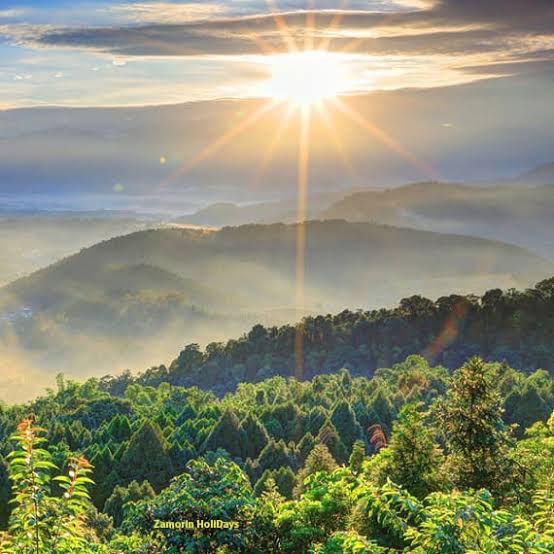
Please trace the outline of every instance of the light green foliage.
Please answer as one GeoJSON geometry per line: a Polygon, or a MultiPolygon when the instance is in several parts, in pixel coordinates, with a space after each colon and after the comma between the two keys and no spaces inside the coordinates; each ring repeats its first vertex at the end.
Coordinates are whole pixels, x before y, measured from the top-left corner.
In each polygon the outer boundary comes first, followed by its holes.
{"type": "Polygon", "coordinates": [[[12,482],[14,507],[10,517],[8,531],[0,541],[1,553],[6,554],[42,554],[46,552],[86,554],[93,551],[86,537],[85,514],[90,505],[90,499],[87,489],[93,482],[88,476],[91,472],[91,466],[84,457],[73,457],[68,462],[68,475],[62,475],[52,478],[50,473],[57,468],[52,462],[49,452],[41,446],[46,442],[41,435],[43,430],[33,424],[32,420],[26,419],[17,427],[17,433],[12,436],[13,441],[17,443],[17,448],[8,455],[10,478],[12,482]],[[61,488],[62,496],[53,496],[51,492],[52,481],[56,481],[61,488]]]}
{"type": "MultiPolygon", "coordinates": [[[[242,383],[235,392],[219,398],[210,392],[163,383],[153,386],[126,378],[116,397],[103,390],[106,381],[91,380],[84,385],[60,380],[57,390],[25,406],[0,406],[0,455],[10,466],[12,490],[6,473],[0,472],[0,498],[11,499],[14,511],[0,548],[1,553],[38,554],[32,542],[39,531],[39,553],[66,554],[204,554],[313,554],[317,553],[438,554],[544,554],[553,552],[554,415],[546,419],[543,406],[554,407],[554,381],[544,370],[527,375],[500,364],[487,364],[475,358],[451,376],[443,367],[430,367],[421,356],[410,356],[405,362],[377,371],[373,379],[351,376],[346,370],[302,382],[275,377],[256,384],[242,383]],[[22,455],[11,453],[16,424],[29,414],[48,431],[48,452],[41,443],[43,432],[35,429],[33,460],[37,488],[29,487],[25,445],[15,438],[22,455]],[[240,529],[157,530],[152,527],[155,519],[174,521],[204,519],[240,522],[240,529]],[[71,454],[70,442],[95,464],[91,494],[99,512],[92,508],[84,490],[72,484],[73,476],[88,478],[84,458],[71,454]],[[510,436],[509,420],[516,414],[526,424],[517,438],[510,436]],[[376,453],[371,427],[379,421],[385,434],[376,453]],[[525,412],[524,403],[541,398],[540,410],[525,412]],[[51,551],[44,549],[56,532],[65,535],[51,551]],[[52,480],[53,464],[69,477],[52,480]],[[197,456],[209,444],[203,459],[197,456]]],[[[254,337],[264,345],[273,340],[273,331],[254,337]]],[[[154,367],[148,378],[162,374],[154,367]]]]}
{"type": "Polygon", "coordinates": [[[437,425],[442,434],[448,450],[448,465],[450,476],[458,487],[476,489],[483,488],[504,493],[514,488],[518,483],[519,476],[511,454],[512,441],[509,428],[505,425],[502,418],[503,412],[501,398],[496,385],[498,374],[494,366],[486,364],[478,358],[473,358],[455,372],[445,399],[438,402],[436,409],[437,425]]]}
{"type": "Polygon", "coordinates": [[[422,498],[444,485],[444,479],[441,474],[441,468],[443,461],[442,453],[434,441],[429,428],[425,423],[425,415],[419,411],[420,404],[407,404],[401,410],[397,420],[393,425],[393,433],[387,449],[381,451],[379,455],[383,460],[382,474],[397,484],[402,486],[418,498],[422,498]]]}

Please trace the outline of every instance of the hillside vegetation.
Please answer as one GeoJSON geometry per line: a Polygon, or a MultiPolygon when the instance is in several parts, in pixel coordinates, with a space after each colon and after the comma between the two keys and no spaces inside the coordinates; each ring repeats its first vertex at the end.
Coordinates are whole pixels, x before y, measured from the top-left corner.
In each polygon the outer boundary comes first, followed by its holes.
{"type": "Polygon", "coordinates": [[[331,221],[306,224],[304,306],[297,306],[297,226],[280,224],[232,227],[214,231],[183,229],[161,229],[140,232],[107,240],[15,282],[0,291],[2,337],[9,337],[9,347],[18,346],[17,357],[30,357],[33,364],[44,369],[64,367],[78,371],[111,372],[155,363],[184,343],[223,340],[243,332],[257,322],[273,325],[294,321],[306,314],[395,305],[401,298],[416,294],[439,296],[453,291],[482,293],[493,286],[528,286],[554,272],[552,264],[522,249],[499,242],[411,230],[373,224],[331,221]],[[102,357],[96,354],[102,344],[102,357]]]}
{"type": "Polygon", "coordinates": [[[355,375],[372,375],[378,368],[401,362],[407,355],[420,354],[431,363],[438,363],[450,369],[456,368],[472,355],[479,355],[488,360],[504,361],[526,373],[539,366],[554,373],[554,277],[524,291],[492,289],[481,296],[448,295],[432,301],[419,295],[403,299],[396,308],[368,311],[344,311],[335,315],[308,317],[296,326],[266,327],[258,324],[241,337],[224,343],[212,342],[202,351],[197,344],[188,344],[169,366],[155,366],[133,380],[129,373],[102,379],[102,387],[119,395],[130,382],[153,385],[163,382],[189,386],[194,385],[221,393],[232,389],[244,381],[254,382],[277,375],[307,378],[347,368],[355,375]],[[302,364],[298,369],[296,345],[299,336],[302,340],[302,364]]]}
{"type": "Polygon", "coordinates": [[[416,554],[482,552],[547,554],[553,550],[554,381],[544,370],[527,375],[503,365],[472,358],[451,374],[441,366],[431,366],[420,356],[412,356],[399,364],[378,370],[372,379],[351,376],[347,370],[301,382],[275,377],[256,384],[241,384],[235,393],[218,400],[211,392],[162,384],[154,387],[131,384],[117,397],[104,392],[95,378],[81,385],[58,378],[57,389],[29,404],[0,408],[0,452],[7,464],[0,464],[0,526],[8,531],[0,540],[1,551],[7,554],[52,552],[120,554],[217,553],[411,553],[416,554]],[[229,528],[195,528],[196,520],[224,522],[229,528]],[[178,528],[186,521],[193,521],[193,528],[178,528]],[[58,470],[69,476],[51,480],[58,470]],[[38,449],[39,436],[48,440],[38,449]]]}

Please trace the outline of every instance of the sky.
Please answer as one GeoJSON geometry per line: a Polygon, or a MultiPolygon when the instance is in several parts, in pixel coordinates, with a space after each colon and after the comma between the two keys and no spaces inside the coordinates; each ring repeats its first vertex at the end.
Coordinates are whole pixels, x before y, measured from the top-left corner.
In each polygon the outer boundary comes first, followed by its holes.
{"type": "Polygon", "coordinates": [[[517,174],[554,158],[554,0],[200,0],[0,0],[0,192],[105,191],[113,192],[195,190],[201,195],[213,189],[210,199],[226,188],[235,192],[220,197],[228,199],[248,191],[247,198],[294,190],[298,183],[299,125],[297,117],[287,126],[288,104],[302,104],[311,94],[338,95],[345,105],[329,102],[323,114],[312,117],[309,145],[310,187],[328,190],[359,186],[387,186],[412,180],[433,179],[463,181],[489,179],[517,174]],[[260,101],[291,100],[259,119],[260,101]]]}
{"type": "Polygon", "coordinates": [[[271,78],[272,67],[266,55],[310,48],[323,48],[336,54],[344,71],[340,92],[348,93],[464,84],[487,77],[552,71],[554,64],[554,3],[550,0],[323,0],[140,1],[130,0],[4,0],[0,5],[0,108],[51,105],[78,106],[117,106],[171,103],[219,98],[260,96],[267,92],[263,85],[271,78]]]}

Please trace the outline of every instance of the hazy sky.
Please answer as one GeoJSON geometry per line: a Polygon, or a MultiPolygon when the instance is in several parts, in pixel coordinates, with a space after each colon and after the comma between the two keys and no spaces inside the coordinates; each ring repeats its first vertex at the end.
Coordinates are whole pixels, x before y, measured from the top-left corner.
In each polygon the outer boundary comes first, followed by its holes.
{"type": "Polygon", "coordinates": [[[0,6],[0,106],[7,107],[38,105],[114,105],[171,103],[196,99],[255,96],[263,92],[263,83],[269,79],[272,65],[264,54],[315,47],[339,53],[343,72],[341,88],[344,92],[460,84],[492,75],[521,74],[533,71],[552,72],[554,55],[554,3],[550,0],[322,0],[288,1],[280,0],[182,1],[90,0],[3,0],[0,6]]]}
{"type": "Polygon", "coordinates": [[[0,5],[0,192],[164,190],[184,185],[205,192],[206,187],[244,189],[249,182],[253,192],[293,190],[297,183],[299,130],[297,117],[281,131],[288,110],[284,106],[252,125],[259,103],[282,93],[299,97],[323,90],[340,93],[354,115],[332,105],[323,116],[313,116],[310,140],[310,178],[312,187],[380,186],[425,178],[468,180],[510,175],[554,159],[554,0],[235,0],[231,1],[81,0],[1,0],[0,5]],[[8,108],[53,106],[104,107],[100,110],[13,110],[8,108]],[[305,50],[326,50],[324,58],[300,60],[305,50]],[[137,107],[180,103],[169,109],[137,107]]]}

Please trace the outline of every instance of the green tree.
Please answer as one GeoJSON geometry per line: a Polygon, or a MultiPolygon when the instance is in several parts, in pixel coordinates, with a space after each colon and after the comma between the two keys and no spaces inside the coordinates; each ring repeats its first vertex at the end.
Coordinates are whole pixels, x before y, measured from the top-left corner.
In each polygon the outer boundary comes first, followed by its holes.
{"type": "Polygon", "coordinates": [[[434,442],[430,429],[425,423],[425,415],[420,412],[421,404],[406,404],[401,410],[398,419],[393,425],[392,437],[386,450],[387,457],[386,472],[390,479],[418,498],[423,498],[431,492],[439,489],[443,481],[440,472],[443,461],[443,455],[439,448],[434,442]]]}
{"type": "Polygon", "coordinates": [[[304,483],[308,477],[318,472],[325,472],[330,473],[336,469],[338,465],[325,444],[318,443],[314,447],[310,454],[309,454],[303,467],[298,475],[298,484],[295,493],[297,495],[301,493],[304,487],[304,483]]]}
{"type": "Polygon", "coordinates": [[[485,364],[480,358],[472,358],[455,373],[445,399],[438,403],[436,409],[437,427],[441,432],[448,451],[448,466],[453,482],[464,489],[475,489],[486,488],[492,491],[497,491],[513,487],[517,476],[511,454],[512,441],[509,430],[502,420],[502,402],[496,387],[496,372],[494,366],[485,364]]]}
{"type": "Polygon", "coordinates": [[[250,413],[240,424],[241,440],[243,440],[244,450],[242,454],[243,458],[247,458],[256,459],[268,443],[269,441],[269,437],[264,427],[258,419],[250,413]]]}
{"type": "Polygon", "coordinates": [[[242,458],[245,449],[246,439],[243,431],[241,430],[239,420],[232,410],[226,410],[215,425],[208,436],[202,448],[202,452],[215,451],[219,449],[224,449],[233,457],[242,458]]]}
{"type": "Polygon", "coordinates": [[[157,425],[147,419],[132,436],[127,447],[121,457],[121,475],[126,483],[148,480],[155,490],[161,490],[169,481],[174,471],[169,453],[170,447],[157,425]]]}
{"type": "Polygon", "coordinates": [[[84,554],[93,553],[86,539],[85,515],[90,504],[87,486],[93,482],[88,476],[91,472],[91,466],[84,457],[76,456],[68,460],[68,475],[62,475],[52,478],[50,473],[57,468],[52,462],[50,454],[44,447],[45,439],[41,436],[44,430],[36,426],[31,419],[25,419],[18,425],[16,433],[11,438],[18,445],[8,456],[9,472],[13,487],[14,505],[10,518],[7,535],[0,536],[0,551],[4,554],[43,554],[50,551],[59,554],[79,553],[84,554]],[[53,496],[51,492],[52,481],[57,481],[62,491],[61,496],[53,496]]]}
{"type": "Polygon", "coordinates": [[[155,498],[155,491],[147,480],[140,483],[133,481],[127,486],[116,486],[112,494],[107,500],[104,507],[104,512],[112,517],[115,526],[118,527],[123,523],[125,505],[130,502],[136,502],[142,500],[149,500],[155,498]]]}
{"type": "Polygon", "coordinates": [[[357,440],[353,445],[351,454],[349,460],[349,466],[351,470],[354,474],[358,474],[361,471],[363,462],[365,458],[365,446],[362,440],[357,440]]]}
{"type": "Polygon", "coordinates": [[[335,406],[330,419],[336,430],[348,453],[351,452],[354,442],[362,438],[362,429],[357,420],[353,412],[349,403],[345,401],[341,401],[335,406]]]}
{"type": "Polygon", "coordinates": [[[183,474],[173,479],[170,486],[153,499],[133,504],[123,526],[130,530],[139,529],[147,537],[152,545],[161,545],[161,552],[255,552],[259,538],[255,522],[258,504],[253,495],[248,479],[236,464],[219,456],[212,466],[202,459],[191,462],[183,474]],[[179,530],[160,531],[155,529],[154,520],[169,522],[220,520],[226,522],[236,522],[239,529],[197,528],[185,531],[179,530]]]}

